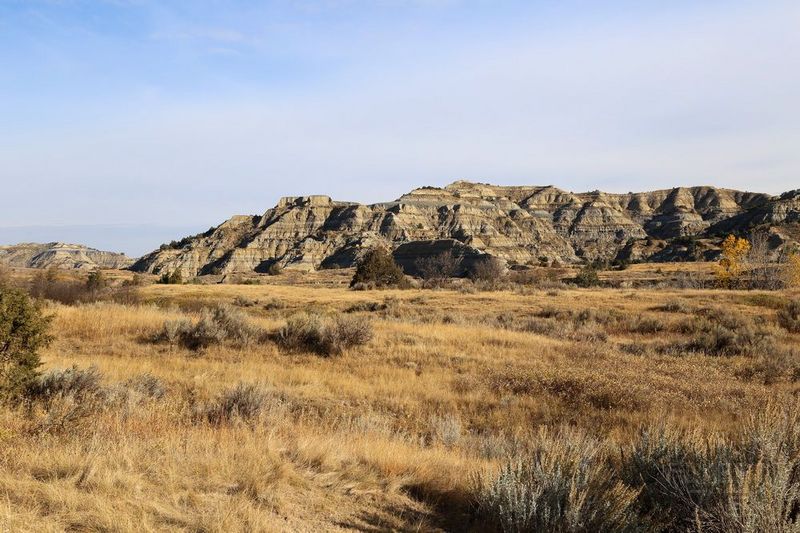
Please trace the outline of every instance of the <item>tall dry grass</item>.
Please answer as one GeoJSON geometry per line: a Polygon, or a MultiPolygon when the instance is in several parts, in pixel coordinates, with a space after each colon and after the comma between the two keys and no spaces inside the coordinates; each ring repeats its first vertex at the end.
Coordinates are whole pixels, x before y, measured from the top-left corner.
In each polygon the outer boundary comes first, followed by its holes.
{"type": "MultiPolygon", "coordinates": [[[[361,292],[308,286],[142,286],[139,306],[107,303],[73,306],[51,305],[56,341],[43,354],[46,370],[95,367],[99,382],[92,395],[75,395],[74,373],[50,373],[48,394],[27,407],[0,409],[0,530],[60,530],[159,531],[482,530],[503,525],[503,499],[567,506],[571,516],[596,516],[583,525],[620,524],[625,517],[646,515],[648,502],[665,498],[624,476],[634,451],[642,458],[639,475],[663,453],[643,443],[640,428],[669,426],[672,446],[686,456],[693,438],[725,441],[743,457],[725,480],[729,487],[707,510],[724,531],[767,523],[742,503],[755,501],[746,487],[767,486],[760,509],[787,499],[786,463],[750,461],[737,427],[769,402],[797,394],[797,362],[790,354],[763,379],[771,354],[732,353],[724,358],[686,347],[698,330],[686,325],[701,319],[723,323],[725,313],[767,332],[773,346],[786,349],[800,340],[797,334],[777,326],[779,305],[750,293],[711,291],[579,290],[473,293],[421,290],[361,292]],[[275,336],[300,311],[371,323],[372,339],[329,359],[302,342],[289,351],[272,340],[255,343],[221,342],[196,350],[151,341],[170,320],[199,324],[205,309],[236,303],[247,324],[275,336]],[[591,514],[599,493],[615,495],[615,510],[606,516],[591,514]],[[501,471],[505,476],[487,501],[473,481],[478,476],[489,486],[501,471]],[[559,452],[560,427],[566,424],[579,445],[559,452]],[[548,476],[547,491],[524,484],[548,476]],[[555,476],[553,465],[568,468],[555,476]]],[[[556,514],[544,521],[534,513],[531,524],[553,525],[556,514]]],[[[580,529],[582,522],[556,522],[580,529]]]]}

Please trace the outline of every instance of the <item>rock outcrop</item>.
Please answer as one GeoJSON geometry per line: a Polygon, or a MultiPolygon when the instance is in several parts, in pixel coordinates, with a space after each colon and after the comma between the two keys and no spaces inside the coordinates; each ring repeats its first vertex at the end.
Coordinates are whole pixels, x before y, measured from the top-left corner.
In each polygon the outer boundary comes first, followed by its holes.
{"type": "Polygon", "coordinates": [[[53,242],[48,244],[30,243],[24,243],[7,246],[0,246],[0,263],[9,267],[26,268],[39,268],[44,269],[53,267],[63,269],[94,270],[100,268],[119,269],[129,267],[134,261],[123,254],[101,251],[81,245],[53,242]]]}
{"type": "Polygon", "coordinates": [[[132,266],[134,270],[155,273],[179,270],[186,276],[221,273],[265,271],[274,263],[284,268],[308,269],[350,267],[369,246],[382,245],[396,251],[399,262],[413,264],[416,251],[453,247],[453,243],[422,246],[423,241],[453,241],[460,244],[455,249],[496,256],[512,264],[538,263],[542,259],[567,263],[598,259],[659,260],[703,259],[713,255],[718,236],[725,232],[740,232],[763,226],[773,229],[796,223],[800,216],[800,191],[777,196],[708,187],[679,188],[642,193],[612,194],[600,192],[572,193],[549,186],[498,186],[460,181],[442,188],[422,187],[391,202],[368,205],[334,201],[327,196],[287,197],[261,216],[236,216],[203,234],[190,237],[146,255],[132,266]],[[700,247],[694,241],[706,239],[700,247]]]}

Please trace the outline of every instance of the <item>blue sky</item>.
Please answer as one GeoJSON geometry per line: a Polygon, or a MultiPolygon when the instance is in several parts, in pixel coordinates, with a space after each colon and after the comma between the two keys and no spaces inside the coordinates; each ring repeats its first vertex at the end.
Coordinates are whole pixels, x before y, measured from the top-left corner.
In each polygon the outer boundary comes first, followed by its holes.
{"type": "Polygon", "coordinates": [[[570,190],[630,191],[702,184],[777,193],[800,185],[800,3],[793,1],[704,1],[302,0],[296,1],[0,0],[0,181],[3,185],[0,239],[76,240],[137,255],[196,227],[199,232],[235,213],[262,213],[284,195],[319,193],[369,203],[394,198],[413,187],[469,179],[505,184],[551,184],[570,190]]]}

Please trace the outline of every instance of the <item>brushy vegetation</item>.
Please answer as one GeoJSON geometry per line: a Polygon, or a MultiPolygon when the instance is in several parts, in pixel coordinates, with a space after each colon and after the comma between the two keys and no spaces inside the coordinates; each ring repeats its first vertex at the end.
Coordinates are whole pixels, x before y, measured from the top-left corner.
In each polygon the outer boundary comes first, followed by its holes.
{"type": "Polygon", "coordinates": [[[240,383],[234,387],[223,392],[211,402],[201,407],[197,412],[196,416],[201,419],[217,425],[228,423],[238,420],[249,421],[257,417],[265,407],[268,397],[264,389],[254,384],[240,383]]]}
{"type": "Polygon", "coordinates": [[[800,300],[796,299],[789,302],[782,308],[778,310],[777,316],[779,325],[788,331],[794,333],[800,333],[800,300]]]}
{"type": "Polygon", "coordinates": [[[664,425],[645,428],[629,448],[619,449],[590,437],[576,429],[563,429],[556,433],[541,431],[528,455],[507,461],[498,472],[480,478],[476,491],[476,506],[482,518],[504,532],[545,531],[579,532],[588,531],[647,531],[790,532],[800,530],[800,418],[795,405],[770,408],[748,419],[739,433],[729,438],[670,429],[664,425]]]}
{"type": "MultiPolygon", "coordinates": [[[[7,502],[0,501],[0,529],[55,531],[75,529],[130,531],[172,529],[197,531],[327,530],[518,531],[703,531],[716,532],[797,531],[797,390],[800,374],[797,334],[780,325],[780,313],[796,293],[614,289],[579,289],[559,283],[556,268],[514,267],[500,283],[458,280],[459,290],[358,292],[345,289],[350,277],[338,271],[304,275],[298,285],[286,286],[281,278],[259,285],[136,286],[143,304],[102,303],[70,305],[41,301],[56,340],[38,350],[46,369],[31,382],[21,402],[0,406],[1,483],[7,502]],[[166,350],[147,341],[155,336],[178,347],[207,346],[203,358],[184,350],[166,350]],[[340,354],[361,345],[351,356],[322,359],[307,354],[340,354]],[[336,282],[317,286],[323,274],[336,282]],[[476,292],[492,284],[493,293],[476,292]]],[[[123,274],[108,273],[109,284],[118,284],[123,274]]],[[[603,271],[604,283],[619,272],[603,271]]]]}
{"type": "Polygon", "coordinates": [[[454,277],[456,277],[461,266],[461,258],[456,255],[450,250],[448,250],[426,257],[419,258],[415,262],[415,266],[421,278],[430,286],[437,286],[454,277]]]}
{"type": "Polygon", "coordinates": [[[161,329],[154,338],[154,342],[162,342],[174,346],[178,345],[191,350],[200,350],[216,344],[228,343],[234,346],[243,347],[262,342],[266,337],[266,333],[251,324],[243,313],[231,307],[225,306],[218,306],[211,310],[204,309],[201,313],[200,319],[194,323],[188,319],[182,319],[166,321],[161,329]]]}
{"type": "Polygon", "coordinates": [[[592,265],[587,265],[581,269],[577,275],[573,278],[572,282],[579,287],[585,288],[594,287],[600,285],[600,281],[597,268],[592,265]]]}
{"type": "Polygon", "coordinates": [[[566,532],[604,532],[634,530],[633,526],[638,520],[632,509],[637,497],[637,490],[627,486],[615,477],[607,459],[608,452],[600,442],[576,430],[564,429],[555,435],[543,430],[537,437],[532,451],[526,456],[513,459],[502,466],[498,473],[480,479],[476,492],[476,503],[479,514],[488,523],[505,532],[551,531],[566,532]]]}
{"type": "Polygon", "coordinates": [[[22,290],[0,287],[0,400],[18,400],[36,380],[40,363],[39,350],[48,345],[53,338],[48,334],[51,318],[43,313],[41,307],[30,299],[22,290]]]}
{"type": "Polygon", "coordinates": [[[145,284],[140,275],[135,276],[131,279],[117,285],[112,284],[102,271],[92,271],[85,277],[72,275],[53,268],[36,273],[27,284],[19,284],[21,288],[25,288],[30,295],[38,299],[47,300],[67,305],[78,305],[102,301],[112,301],[128,304],[137,304],[139,300],[134,288],[145,284]]]}
{"type": "Polygon", "coordinates": [[[697,351],[713,356],[727,356],[744,355],[753,356],[767,352],[774,351],[776,347],[773,331],[764,326],[755,323],[721,310],[714,308],[701,311],[701,316],[691,318],[684,324],[686,333],[693,334],[685,347],[688,351],[697,351]]]}
{"type": "Polygon", "coordinates": [[[162,273],[158,281],[159,284],[178,285],[183,284],[183,277],[180,269],[176,269],[171,272],[167,271],[162,273]]]}
{"type": "Polygon", "coordinates": [[[468,274],[471,280],[475,282],[492,282],[499,281],[505,276],[505,267],[500,259],[489,256],[478,261],[473,265],[468,274]]]}
{"type": "Polygon", "coordinates": [[[35,400],[49,404],[56,398],[70,397],[81,400],[100,395],[102,391],[102,376],[96,367],[90,367],[84,370],[75,366],[65,369],[53,369],[43,374],[28,387],[28,395],[35,400]]]}
{"type": "Polygon", "coordinates": [[[372,326],[369,320],[362,317],[352,316],[338,316],[330,318],[312,314],[301,314],[289,318],[286,325],[277,332],[276,339],[280,346],[290,351],[309,351],[325,356],[339,355],[351,348],[365,344],[371,340],[373,336],[372,326]]]}
{"type": "Polygon", "coordinates": [[[404,288],[409,285],[402,270],[397,264],[388,250],[380,247],[376,247],[367,251],[357,265],[356,271],[349,285],[353,288],[387,288],[391,287],[404,288]]]}

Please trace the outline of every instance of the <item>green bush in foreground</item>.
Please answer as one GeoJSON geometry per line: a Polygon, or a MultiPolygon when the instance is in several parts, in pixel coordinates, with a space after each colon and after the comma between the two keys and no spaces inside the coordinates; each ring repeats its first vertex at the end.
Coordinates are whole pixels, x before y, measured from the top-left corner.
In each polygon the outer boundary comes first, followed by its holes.
{"type": "Polygon", "coordinates": [[[52,340],[48,333],[51,317],[43,315],[39,305],[31,299],[23,291],[7,288],[0,288],[0,400],[18,400],[37,378],[40,362],[38,351],[52,340]]]}

